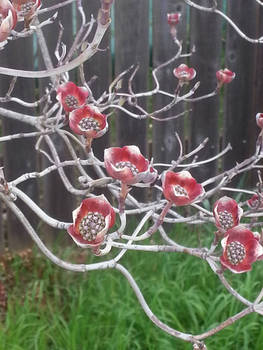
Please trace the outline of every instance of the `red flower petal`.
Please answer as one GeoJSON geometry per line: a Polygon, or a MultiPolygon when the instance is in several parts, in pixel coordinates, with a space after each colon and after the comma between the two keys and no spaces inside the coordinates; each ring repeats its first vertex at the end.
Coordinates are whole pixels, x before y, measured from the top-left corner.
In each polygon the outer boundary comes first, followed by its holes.
{"type": "Polygon", "coordinates": [[[254,194],[247,202],[247,205],[252,209],[262,209],[263,207],[263,199],[261,198],[259,198],[258,194],[254,194]]]}
{"type": "Polygon", "coordinates": [[[263,113],[257,113],[256,116],[256,122],[258,126],[262,129],[263,127],[263,113]]]}
{"type": "Polygon", "coordinates": [[[180,20],[181,14],[182,13],[168,13],[167,16],[167,21],[169,25],[173,26],[178,24],[180,20]]]}
{"type": "Polygon", "coordinates": [[[181,64],[181,65],[173,70],[173,73],[177,79],[178,78],[181,82],[187,82],[195,78],[196,74],[196,72],[194,68],[190,68],[186,65],[185,64],[181,64]]]}
{"type": "Polygon", "coordinates": [[[220,229],[227,230],[235,226],[239,225],[240,219],[243,213],[243,212],[242,208],[238,206],[237,202],[233,199],[226,196],[224,196],[217,201],[215,202],[213,210],[215,221],[216,226],[220,229]]]}
{"type": "Polygon", "coordinates": [[[69,118],[69,126],[75,133],[84,135],[93,138],[102,137],[100,136],[104,135],[108,128],[107,118],[106,115],[100,113],[96,107],[91,107],[87,105],[86,106],[76,109],[70,113],[69,118]]]}
{"type": "Polygon", "coordinates": [[[220,258],[221,264],[230,270],[235,273],[240,273],[245,272],[251,270],[251,264],[257,260],[262,256],[263,252],[263,248],[258,241],[254,234],[243,225],[240,225],[235,227],[228,230],[226,236],[221,242],[223,249],[224,249],[223,254],[220,258]]]}
{"type": "Polygon", "coordinates": [[[0,21],[0,42],[2,42],[6,40],[10,34],[11,30],[14,29],[15,26],[17,22],[17,15],[15,10],[11,3],[7,0],[2,0],[0,4],[0,14],[2,18],[2,21],[0,21]]]}
{"type": "Polygon", "coordinates": [[[203,194],[204,194],[204,190],[201,184],[198,184],[188,171],[184,171],[177,173],[170,171],[166,171],[162,178],[162,182],[163,192],[166,199],[173,202],[176,206],[181,206],[190,204],[194,202],[203,194]]]}
{"type": "Polygon", "coordinates": [[[127,184],[135,184],[142,181],[146,183],[150,183],[154,181],[157,177],[157,173],[150,165],[148,160],[144,158],[140,152],[139,148],[136,146],[125,146],[121,148],[115,147],[105,149],[104,154],[104,158],[105,166],[107,171],[110,176],[123,182],[127,184]]]}
{"type": "Polygon", "coordinates": [[[100,196],[86,199],[82,201],[81,205],[77,209],[73,211],[73,224],[68,228],[68,232],[75,242],[80,246],[84,248],[87,247],[95,247],[99,245],[103,242],[105,235],[110,228],[114,225],[115,221],[115,213],[109,202],[107,200],[103,195],[100,196]],[[85,234],[91,235],[91,227],[94,228],[93,236],[92,239],[85,238],[85,234]],[[90,216],[88,219],[88,215],[90,216]],[[83,220],[85,221],[83,224],[83,220]]]}
{"type": "Polygon", "coordinates": [[[218,81],[219,82],[223,84],[227,84],[231,82],[235,77],[235,73],[231,71],[226,68],[224,69],[222,69],[216,72],[216,76],[218,81]]]}
{"type": "Polygon", "coordinates": [[[84,87],[80,87],[76,86],[73,82],[67,82],[67,83],[60,85],[57,90],[57,98],[62,105],[64,109],[66,112],[70,112],[84,105],[89,94],[88,90],[84,87]]]}

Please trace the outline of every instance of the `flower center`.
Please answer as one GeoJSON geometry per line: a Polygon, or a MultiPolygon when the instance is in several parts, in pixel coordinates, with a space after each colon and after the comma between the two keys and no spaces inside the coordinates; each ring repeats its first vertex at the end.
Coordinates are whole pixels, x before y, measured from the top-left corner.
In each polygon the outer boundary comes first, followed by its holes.
{"type": "Polygon", "coordinates": [[[84,240],[91,241],[95,240],[99,232],[100,232],[104,229],[106,224],[104,216],[101,213],[97,212],[90,212],[85,216],[84,216],[79,225],[79,231],[84,240]]]}
{"type": "Polygon", "coordinates": [[[244,260],[244,259],[246,255],[246,251],[244,245],[237,241],[233,241],[235,242],[231,242],[227,247],[227,257],[229,261],[232,265],[237,265],[244,260]]]}
{"type": "Polygon", "coordinates": [[[65,99],[65,101],[66,105],[70,108],[78,108],[79,106],[78,100],[73,96],[71,95],[67,95],[65,99]]]}
{"type": "Polygon", "coordinates": [[[34,4],[33,0],[32,2],[28,2],[21,5],[21,10],[20,8],[19,15],[22,16],[27,16],[31,10],[34,5],[34,4]]]}
{"type": "Polygon", "coordinates": [[[183,78],[188,78],[189,74],[185,71],[179,73],[179,77],[182,79],[183,78]]]}
{"type": "Polygon", "coordinates": [[[83,118],[78,124],[81,129],[81,130],[86,131],[93,130],[97,132],[101,131],[100,130],[100,126],[98,121],[93,118],[89,117],[85,117],[87,118],[83,118]]]}
{"type": "Polygon", "coordinates": [[[220,212],[219,213],[219,221],[222,228],[226,230],[234,226],[234,223],[232,214],[225,210],[220,212]]]}
{"type": "Polygon", "coordinates": [[[135,176],[139,173],[139,171],[136,167],[135,165],[128,161],[120,161],[122,162],[117,162],[115,165],[115,167],[119,169],[124,169],[122,168],[128,167],[131,171],[134,177],[135,176]]]}
{"type": "Polygon", "coordinates": [[[174,191],[175,195],[175,196],[188,197],[188,193],[187,192],[184,188],[179,185],[177,185],[173,186],[174,191]]]}

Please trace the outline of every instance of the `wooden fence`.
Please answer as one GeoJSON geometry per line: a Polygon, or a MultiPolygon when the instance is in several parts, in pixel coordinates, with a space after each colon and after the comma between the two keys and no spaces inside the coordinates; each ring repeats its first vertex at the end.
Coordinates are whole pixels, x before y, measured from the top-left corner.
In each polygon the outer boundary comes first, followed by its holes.
{"type": "MultiPolygon", "coordinates": [[[[236,72],[236,79],[224,90],[225,94],[186,106],[181,103],[165,114],[165,118],[178,113],[189,107],[192,111],[187,118],[168,121],[164,123],[158,122],[137,121],[118,112],[115,117],[115,138],[111,131],[95,142],[95,151],[98,156],[102,156],[104,148],[111,145],[135,144],[139,146],[143,154],[153,156],[156,161],[169,162],[178,156],[178,143],[175,137],[176,130],[189,149],[199,144],[208,136],[210,140],[205,150],[200,153],[200,160],[214,155],[230,141],[233,149],[220,164],[214,162],[197,173],[199,179],[209,177],[216,173],[219,167],[226,169],[253,153],[257,131],[255,123],[255,113],[263,111],[263,46],[250,44],[243,39],[217,15],[203,12],[190,8],[181,0],[115,0],[112,29],[103,40],[101,48],[115,47],[111,50],[101,51],[85,64],[85,73],[88,81],[94,75],[99,76],[92,86],[95,97],[99,96],[107,87],[112,78],[134,63],[139,63],[140,67],[135,80],[137,92],[151,87],[150,68],[155,67],[173,56],[176,50],[170,36],[166,16],[170,12],[182,12],[182,19],[178,27],[178,37],[184,41],[183,51],[187,52],[195,44],[196,51],[191,57],[177,62],[160,72],[159,77],[163,89],[174,92],[176,81],[172,74],[172,69],[181,62],[186,62],[197,70],[197,78],[201,83],[196,95],[197,97],[212,91],[216,85],[216,71],[224,66],[236,72]],[[148,132],[151,127],[153,132],[148,132]]],[[[57,175],[53,174],[47,177],[40,189],[34,181],[27,181],[22,187],[32,199],[39,201],[43,197],[41,204],[50,215],[63,220],[71,221],[71,212],[75,205],[73,197],[66,193],[60,180],[57,175]]],[[[35,139],[11,141],[0,146],[0,155],[3,160],[7,179],[11,180],[23,173],[38,169],[39,161],[34,152],[35,139]]],[[[257,2],[244,0],[228,1],[218,0],[219,4],[244,32],[255,38],[262,36],[263,30],[263,12],[257,2]]],[[[35,49],[33,38],[12,41],[0,54],[0,65],[25,69],[32,69],[37,59],[39,69],[44,66],[39,51],[35,49]]],[[[7,246],[12,250],[23,249],[30,245],[30,239],[15,218],[1,206],[0,215],[0,252],[7,246]]],[[[29,79],[19,79],[16,88],[16,95],[29,101],[34,99],[35,94],[41,92],[48,81],[44,79],[37,81],[29,79]]],[[[72,15],[76,10],[74,4],[59,11],[59,19],[65,26],[63,40],[68,46],[72,42],[73,34],[76,30],[72,15]]],[[[10,120],[2,119],[3,135],[30,130],[27,126],[10,120]]],[[[54,50],[58,24],[43,28],[51,54],[54,50]]],[[[84,0],[86,15],[96,14],[99,6],[99,0],[84,0]]],[[[150,108],[156,109],[168,102],[165,96],[154,96],[149,103],[150,108]]],[[[8,89],[10,78],[1,76],[0,95],[4,95],[8,89]]],[[[37,227],[38,221],[28,209],[21,205],[22,209],[37,227]]],[[[24,108],[16,104],[8,103],[3,106],[24,113],[24,108]]],[[[210,4],[209,0],[199,0],[200,4],[210,4]]],[[[63,153],[63,145],[58,139],[57,144],[63,153]]],[[[46,228],[40,227],[47,235],[51,235],[46,228]]],[[[72,72],[71,79],[77,79],[72,72]]]]}

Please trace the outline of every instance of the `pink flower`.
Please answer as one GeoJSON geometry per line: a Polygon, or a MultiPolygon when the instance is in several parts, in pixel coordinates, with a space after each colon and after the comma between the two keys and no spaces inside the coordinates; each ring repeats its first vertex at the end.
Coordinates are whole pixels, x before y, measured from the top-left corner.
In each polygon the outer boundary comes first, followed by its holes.
{"type": "Polygon", "coordinates": [[[0,42],[4,42],[8,37],[9,36],[11,31],[15,26],[17,22],[17,15],[15,10],[11,3],[7,0],[1,0],[0,3],[0,42]]]}
{"type": "Polygon", "coordinates": [[[76,86],[73,82],[67,82],[67,83],[60,85],[57,90],[57,98],[58,100],[61,104],[66,112],[70,112],[84,105],[89,94],[88,90],[84,87],[80,87],[76,86]]]}
{"type": "Polygon", "coordinates": [[[222,69],[216,72],[216,76],[219,84],[221,87],[221,85],[230,83],[235,77],[235,73],[226,68],[224,69],[222,69]]]}
{"type": "Polygon", "coordinates": [[[226,231],[231,228],[235,226],[239,225],[240,219],[243,213],[243,212],[242,208],[238,206],[237,202],[233,199],[226,196],[224,196],[217,201],[215,202],[213,210],[214,215],[215,219],[215,223],[218,228],[223,230],[226,231]]]}
{"type": "Polygon", "coordinates": [[[174,26],[178,24],[180,20],[181,14],[182,13],[168,13],[167,16],[167,21],[170,26],[174,26]]]}
{"type": "Polygon", "coordinates": [[[173,74],[174,74],[176,78],[178,78],[181,83],[185,83],[195,78],[196,74],[196,72],[194,68],[189,68],[187,65],[183,64],[182,64],[178,66],[178,67],[173,70],[173,74]]]}
{"type": "Polygon", "coordinates": [[[141,182],[147,183],[151,183],[156,180],[158,174],[156,170],[152,168],[148,160],[144,158],[137,146],[125,146],[121,148],[115,147],[105,149],[104,154],[104,160],[106,169],[108,174],[112,177],[119,180],[123,183],[128,185],[135,184],[141,182]]]}
{"type": "Polygon", "coordinates": [[[29,25],[31,21],[36,14],[41,5],[41,0],[12,0],[13,5],[15,9],[17,12],[19,18],[24,19],[25,19],[25,22],[29,25]]]}
{"type": "Polygon", "coordinates": [[[162,177],[162,181],[163,193],[166,199],[172,202],[178,206],[182,206],[190,204],[198,201],[199,197],[205,193],[204,189],[201,184],[198,184],[188,171],[182,171],[177,173],[170,171],[166,171],[162,177]]]}
{"type": "Polygon", "coordinates": [[[256,122],[258,126],[262,129],[263,127],[263,113],[257,113],[256,116],[256,122]]]}
{"type": "Polygon", "coordinates": [[[114,225],[115,221],[115,212],[110,204],[104,196],[105,195],[101,195],[93,198],[84,199],[79,207],[73,211],[73,223],[67,230],[70,235],[77,245],[83,248],[90,247],[95,248],[101,245],[108,230],[114,225]]]}
{"type": "Polygon", "coordinates": [[[263,198],[259,197],[259,195],[258,194],[254,194],[247,202],[247,205],[252,209],[262,209],[263,207],[263,198]]]}
{"type": "Polygon", "coordinates": [[[107,118],[106,115],[100,113],[96,107],[91,107],[87,105],[78,109],[76,109],[69,114],[69,125],[72,130],[76,133],[85,136],[89,138],[96,138],[100,137],[105,134],[108,128],[107,118]]]}
{"type": "Polygon", "coordinates": [[[263,253],[263,248],[254,234],[243,225],[239,225],[232,228],[227,231],[226,236],[222,239],[221,243],[223,248],[223,253],[220,258],[221,264],[230,270],[235,273],[240,273],[245,272],[251,270],[251,264],[262,257],[263,253]]]}

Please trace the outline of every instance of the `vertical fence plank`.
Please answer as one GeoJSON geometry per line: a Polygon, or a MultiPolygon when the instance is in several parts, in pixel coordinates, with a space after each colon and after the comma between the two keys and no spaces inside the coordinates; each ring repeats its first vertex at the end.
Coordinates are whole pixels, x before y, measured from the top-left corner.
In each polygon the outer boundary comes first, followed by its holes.
{"type": "MultiPolygon", "coordinates": [[[[115,7],[115,74],[116,76],[133,64],[138,63],[140,67],[134,80],[134,91],[146,91],[148,84],[147,85],[149,58],[149,4],[148,0],[141,1],[131,0],[121,1],[123,0],[116,0],[115,7]]],[[[146,154],[146,121],[136,120],[122,113],[118,113],[117,124],[117,134],[118,146],[134,144],[140,147],[142,153],[146,154]]],[[[146,108],[145,102],[141,107],[146,108]]]]}
{"type": "Polygon", "coordinates": [[[3,213],[2,211],[3,209],[1,201],[0,202],[0,256],[3,253],[4,249],[4,235],[3,218],[3,213]]]}
{"type": "MultiPolygon", "coordinates": [[[[191,7],[191,22],[190,24],[191,46],[195,45],[196,51],[190,58],[190,66],[196,69],[197,73],[197,78],[201,84],[194,96],[195,97],[201,96],[213,91],[217,85],[216,72],[220,67],[221,41],[221,18],[215,14],[201,11],[191,7]]],[[[204,150],[199,154],[199,160],[206,159],[218,153],[219,133],[218,134],[219,96],[214,97],[190,104],[192,111],[190,114],[190,130],[191,128],[190,139],[191,149],[196,147],[207,137],[209,137],[209,141],[204,150]]],[[[215,175],[217,168],[217,163],[213,162],[194,171],[199,181],[215,175]]],[[[210,0],[201,0],[199,5],[208,6],[212,5],[210,0]]],[[[220,0],[217,5],[222,5],[222,1],[220,0]]]]}
{"type": "MultiPolygon", "coordinates": [[[[139,1],[133,0],[116,0],[115,5],[115,76],[116,76],[133,64],[138,63],[140,67],[133,81],[133,85],[134,91],[139,92],[146,91],[148,85],[149,63],[149,0],[139,1]]],[[[147,120],[137,120],[121,112],[116,113],[117,146],[132,145],[137,145],[140,149],[142,154],[146,156],[147,150],[147,120]]],[[[145,195],[145,191],[134,189],[133,193],[138,199],[142,200],[145,195]]],[[[138,101],[143,108],[146,108],[146,102],[138,101]]],[[[129,107],[131,111],[138,113],[138,111],[129,107]]]]}
{"type": "MultiPolygon", "coordinates": [[[[72,211],[75,207],[75,197],[66,190],[58,174],[54,172],[45,177],[43,191],[44,194],[43,199],[43,205],[48,214],[58,219],[68,221],[72,221],[72,211]]],[[[52,25],[47,26],[43,28],[43,33],[45,37],[51,58],[55,66],[56,60],[54,52],[57,42],[59,29],[58,22],[59,20],[61,22],[64,28],[62,41],[66,46],[68,51],[74,39],[73,28],[73,8],[75,7],[75,3],[62,7],[58,12],[58,21],[52,25]]],[[[57,135],[51,139],[56,146],[56,149],[62,161],[71,158],[64,142],[57,135]]],[[[45,233],[56,233],[53,235],[49,235],[48,239],[52,239],[57,237],[57,230],[54,230],[49,227],[45,228],[45,233]]],[[[39,69],[43,69],[45,67],[40,49],[38,47],[39,61],[39,69]]],[[[41,79],[40,84],[40,91],[43,91],[50,81],[47,79],[41,79]]],[[[68,168],[65,171],[70,180],[74,182],[74,175],[72,169],[68,168]]],[[[76,83],[77,75],[76,70],[70,72],[70,80],[76,83]]],[[[42,158],[43,166],[48,166],[49,162],[42,158]]]]}
{"type": "MultiPolygon", "coordinates": [[[[177,53],[177,48],[174,44],[169,30],[169,26],[167,22],[167,13],[181,12],[181,17],[180,22],[177,26],[178,30],[177,36],[180,41],[183,41],[185,48],[186,46],[186,30],[187,24],[186,13],[187,5],[182,0],[167,0],[161,1],[157,0],[153,0],[153,11],[152,15],[153,27],[153,37],[152,41],[153,45],[152,51],[153,59],[153,68],[155,68],[169,59],[177,53]]],[[[154,121],[153,124],[153,156],[155,161],[169,162],[172,160],[177,158],[179,154],[178,142],[175,136],[175,132],[177,132],[183,141],[184,135],[184,122],[182,118],[164,122],[154,121]]],[[[158,72],[158,79],[163,89],[171,93],[174,93],[177,82],[172,72],[175,67],[182,63],[182,58],[174,62],[170,65],[158,72]]],[[[153,107],[155,111],[161,108],[171,101],[171,99],[163,95],[153,96],[153,107]]],[[[170,116],[174,116],[184,111],[184,104],[180,103],[174,107],[169,111],[157,116],[165,118],[170,116]]]]}
{"type": "MultiPolygon", "coordinates": [[[[8,181],[12,180],[22,174],[36,170],[36,157],[34,147],[35,139],[19,139],[15,141],[6,142],[4,145],[4,169],[5,175],[8,181]]],[[[32,69],[33,65],[33,42],[32,37],[8,42],[8,46],[0,53],[0,65],[28,70],[32,69]]],[[[8,235],[7,239],[10,250],[20,250],[26,248],[31,245],[31,239],[28,234],[23,228],[21,224],[12,213],[8,211],[7,224],[8,222],[8,235]]],[[[35,83],[33,79],[25,79],[19,78],[16,83],[13,95],[27,101],[34,101],[35,91],[35,83]]],[[[6,135],[32,131],[32,128],[23,123],[7,119],[4,119],[2,124],[3,126],[3,134],[6,135]]],[[[26,181],[20,188],[31,198],[36,201],[38,197],[38,190],[35,182],[31,181],[26,181]]],[[[18,104],[12,103],[8,103],[3,106],[21,113],[31,114],[34,115],[35,109],[29,110],[18,104]]],[[[5,95],[8,89],[10,81],[10,77],[5,77],[1,76],[1,85],[0,90],[1,96],[5,95]]],[[[33,224],[37,220],[34,220],[31,210],[29,209],[18,200],[16,203],[33,224]]]]}
{"type": "MultiPolygon", "coordinates": [[[[90,87],[95,98],[98,98],[105,91],[107,91],[111,81],[112,75],[111,52],[111,41],[110,43],[111,37],[110,30],[109,28],[101,43],[99,48],[103,51],[98,52],[89,60],[84,64],[84,70],[86,79],[89,80],[93,77],[97,77],[90,87]]],[[[104,149],[110,146],[110,129],[103,137],[93,140],[93,146],[94,152],[99,158],[103,158],[104,149]]],[[[88,19],[92,15],[96,18],[101,3],[97,0],[91,0],[85,5],[84,9],[88,19]]]]}
{"type": "MultiPolygon", "coordinates": [[[[242,38],[228,25],[227,30],[226,55],[226,67],[235,72],[237,76],[230,85],[226,87],[224,128],[225,144],[231,142],[233,151],[226,156],[224,164],[225,169],[231,168],[236,162],[240,162],[254,151],[255,141],[256,140],[255,117],[252,112],[253,88],[255,88],[255,81],[253,84],[253,73],[258,73],[254,67],[256,46],[246,41],[242,38]]],[[[227,14],[231,17],[233,21],[237,23],[243,31],[252,37],[256,36],[256,10],[258,10],[258,5],[254,2],[248,2],[245,0],[241,0],[237,2],[228,2],[227,14]]],[[[262,101],[261,95],[259,100],[262,101]]],[[[235,182],[240,180],[236,179],[235,182]]]]}
{"type": "MultiPolygon", "coordinates": [[[[257,126],[255,121],[255,117],[257,113],[262,113],[263,109],[263,102],[262,98],[263,94],[263,81],[261,77],[263,76],[263,44],[259,44],[254,46],[255,54],[253,69],[252,95],[253,97],[252,104],[252,108],[250,117],[251,121],[248,126],[249,128],[248,132],[250,136],[247,141],[248,141],[248,147],[250,151],[250,154],[252,154],[255,148],[255,141],[260,130],[257,126]]],[[[256,28],[255,37],[261,37],[263,32],[263,9],[258,3],[255,8],[256,13],[255,17],[256,21],[256,28]]],[[[254,171],[251,178],[249,178],[249,183],[253,187],[255,187],[257,181],[256,171],[254,171]]]]}

